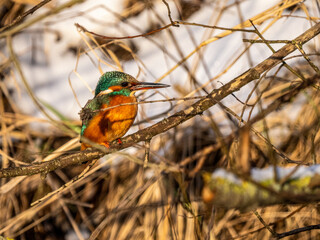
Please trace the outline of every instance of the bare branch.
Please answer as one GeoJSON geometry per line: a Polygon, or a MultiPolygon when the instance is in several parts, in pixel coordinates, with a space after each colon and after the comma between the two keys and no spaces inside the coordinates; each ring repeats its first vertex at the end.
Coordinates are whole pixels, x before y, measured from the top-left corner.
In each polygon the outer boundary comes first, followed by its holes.
{"type": "Polygon", "coordinates": [[[51,1],[52,0],[43,0],[38,4],[33,7],[24,13],[20,16],[19,16],[11,23],[5,26],[0,29],[0,33],[5,31],[17,25],[23,21],[27,16],[32,14],[40,8],[51,1]]]}

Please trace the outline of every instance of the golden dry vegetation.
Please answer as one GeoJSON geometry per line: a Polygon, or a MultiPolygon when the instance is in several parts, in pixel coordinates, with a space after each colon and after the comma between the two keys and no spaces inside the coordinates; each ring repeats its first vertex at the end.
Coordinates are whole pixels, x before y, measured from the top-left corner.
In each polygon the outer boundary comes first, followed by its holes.
{"type": "MultiPolygon", "coordinates": [[[[0,152],[1,156],[0,217],[0,236],[17,239],[274,239],[285,237],[287,239],[320,239],[319,228],[320,213],[317,202],[309,200],[263,207],[246,211],[204,203],[218,197],[204,191],[203,173],[210,173],[220,166],[245,178],[253,167],[263,168],[274,164],[281,167],[319,164],[319,128],[319,65],[319,0],[283,0],[249,18],[240,8],[246,1],[225,1],[179,0],[171,1],[125,0],[123,12],[110,12],[124,25],[131,25],[131,19],[146,11],[155,18],[150,24],[150,29],[144,30],[136,26],[136,36],[128,35],[125,30],[118,32],[123,39],[108,38],[102,33],[78,24],[77,29],[81,38],[79,45],[70,47],[75,63],[82,58],[91,57],[101,72],[112,67],[121,70],[127,61],[135,61],[141,72],[150,71],[138,52],[144,47],[131,39],[146,38],[162,51],[164,56],[174,62],[162,76],[157,76],[157,82],[172,77],[177,68],[189,74],[172,85],[172,97],[162,96],[171,105],[153,119],[144,110],[144,104],[140,105],[140,117],[136,124],[142,130],[124,139],[121,148],[131,147],[130,151],[108,152],[79,152],[79,120],[64,118],[65,113],[59,112],[39,100],[24,73],[24,67],[12,42],[18,34],[22,34],[35,24],[45,22],[50,17],[75,8],[81,1],[43,1],[44,5],[36,5],[41,1],[23,0],[0,0],[1,27],[0,32],[1,65],[0,76],[0,152]],[[210,69],[206,53],[210,50],[209,46],[232,37],[240,31],[244,40],[239,42],[237,46],[225,46],[228,50],[235,49],[229,63],[213,76],[207,71],[206,81],[199,80],[196,73],[201,68],[210,69]],[[303,34],[302,42],[285,39],[265,39],[264,35],[273,29],[278,22],[285,20],[285,24],[298,18],[306,24],[305,32],[294,33],[295,38],[303,34]],[[14,91],[28,93],[36,108],[45,116],[40,118],[24,112],[14,98],[8,84],[15,86],[14,91]],[[182,44],[176,36],[177,26],[189,29],[189,38],[194,38],[193,29],[203,28],[202,41],[191,44],[186,55],[182,50],[182,44]],[[281,54],[256,62],[250,49],[257,45],[271,55],[274,48],[283,47],[281,54]],[[221,78],[232,71],[238,61],[246,61],[245,74],[239,77],[235,75],[222,85],[221,78]],[[206,24],[189,20],[203,8],[213,8],[212,15],[206,24]],[[232,27],[220,25],[220,21],[232,7],[239,24],[232,27]],[[157,5],[169,6],[166,20],[159,15],[157,5]],[[5,172],[14,167],[24,167],[14,176],[6,177],[5,172]],[[173,55],[167,49],[167,40],[175,46],[176,51],[173,55]],[[177,19],[170,14],[173,9],[180,14],[177,19]],[[300,233],[285,234],[296,229],[302,229],[300,233]],[[23,88],[16,84],[18,78],[23,84],[23,88]],[[37,168],[37,174],[31,172],[31,167],[37,168]],[[42,125],[41,130],[29,125],[42,125]],[[153,125],[148,131],[144,131],[145,127],[153,125]],[[38,14],[39,9],[45,11],[38,14]]],[[[71,71],[82,78],[77,66],[71,71]]],[[[56,31],[57,39],[65,37],[56,31]]],[[[86,13],[74,11],[78,15],[86,13]]],[[[107,10],[107,6],[98,6],[107,10]]]]}

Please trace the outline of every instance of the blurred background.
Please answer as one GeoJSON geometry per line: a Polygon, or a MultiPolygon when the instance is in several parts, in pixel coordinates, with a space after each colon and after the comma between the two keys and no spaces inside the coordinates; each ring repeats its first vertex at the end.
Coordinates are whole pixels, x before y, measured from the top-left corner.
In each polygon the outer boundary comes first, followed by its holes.
{"type": "MultiPolygon", "coordinates": [[[[78,114],[87,101],[93,97],[93,91],[101,75],[107,71],[123,71],[143,81],[171,84],[169,88],[137,94],[139,101],[164,101],[139,105],[139,111],[134,125],[127,134],[143,129],[189,106],[200,98],[217,89],[269,57],[273,51],[260,39],[259,34],[271,43],[274,52],[319,22],[319,0],[273,0],[235,0],[124,0],[120,1],[104,0],[39,1],[35,0],[0,0],[0,117],[1,121],[0,152],[2,168],[22,166],[51,160],[64,155],[79,152],[79,135],[81,122],[78,114]],[[180,22],[173,25],[170,19],[180,22]],[[168,24],[172,25],[157,31],[168,24]]],[[[304,44],[302,52],[297,50],[285,58],[285,64],[278,65],[203,113],[176,127],[153,138],[150,145],[150,156],[146,165],[144,142],[104,157],[88,170],[85,165],[73,166],[57,170],[46,175],[23,176],[1,180],[0,195],[0,236],[19,239],[271,239],[272,233],[253,212],[234,209],[216,208],[205,202],[203,174],[222,168],[248,174],[253,167],[263,168],[272,165],[293,166],[295,161],[306,165],[317,164],[319,153],[319,98],[317,81],[319,74],[319,36],[304,44]],[[300,88],[286,98],[292,87],[304,80],[314,78],[314,83],[300,88]],[[249,130],[239,130],[247,121],[264,139],[249,130]],[[287,161],[278,153],[284,153],[292,162],[287,161]],[[278,104],[275,109],[265,111],[274,104],[278,104]]],[[[257,209],[261,217],[278,233],[320,222],[318,204],[275,205],[257,209]]],[[[293,235],[287,239],[315,239],[320,236],[316,230],[293,235]]]]}

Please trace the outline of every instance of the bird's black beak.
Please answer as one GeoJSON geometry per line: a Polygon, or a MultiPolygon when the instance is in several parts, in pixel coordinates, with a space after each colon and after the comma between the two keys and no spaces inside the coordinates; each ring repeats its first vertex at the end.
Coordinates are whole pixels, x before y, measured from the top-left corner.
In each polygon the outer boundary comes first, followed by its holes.
{"type": "Polygon", "coordinates": [[[133,91],[144,90],[150,89],[163,88],[170,87],[170,85],[158,83],[144,82],[139,82],[137,83],[129,89],[133,91]]]}

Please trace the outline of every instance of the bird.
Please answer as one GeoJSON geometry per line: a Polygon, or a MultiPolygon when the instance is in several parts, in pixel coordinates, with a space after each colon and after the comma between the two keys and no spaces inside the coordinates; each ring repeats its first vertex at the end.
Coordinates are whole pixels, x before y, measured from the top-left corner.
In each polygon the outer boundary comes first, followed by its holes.
{"type": "Polygon", "coordinates": [[[138,107],[137,103],[137,99],[134,95],[136,91],[169,87],[170,85],[158,83],[146,82],[140,82],[130,75],[126,73],[118,71],[111,71],[109,72],[105,72],[100,78],[95,89],[94,98],[88,101],[79,113],[82,121],[81,134],[80,140],[81,144],[81,151],[91,147],[90,142],[102,145],[109,148],[109,143],[117,139],[120,144],[122,144],[120,138],[127,132],[132,125],[137,114],[138,107]],[[85,139],[90,141],[82,141],[85,139]]]}

